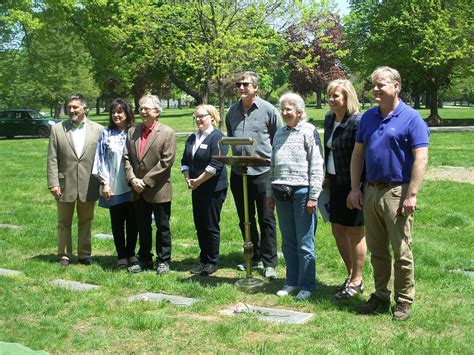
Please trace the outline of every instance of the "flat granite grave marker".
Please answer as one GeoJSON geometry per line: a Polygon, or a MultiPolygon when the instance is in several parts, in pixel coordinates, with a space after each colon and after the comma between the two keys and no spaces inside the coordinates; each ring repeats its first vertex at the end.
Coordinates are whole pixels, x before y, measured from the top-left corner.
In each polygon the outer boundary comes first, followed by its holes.
{"type": "Polygon", "coordinates": [[[108,240],[109,239],[113,239],[113,235],[109,234],[95,234],[94,236],[95,238],[108,240]]]}
{"type": "Polygon", "coordinates": [[[136,301],[146,301],[159,302],[164,301],[169,302],[175,305],[182,306],[189,306],[193,304],[198,301],[195,299],[186,297],[170,295],[159,293],[152,293],[148,292],[146,293],[142,293],[128,298],[129,302],[136,301]]]}
{"type": "Polygon", "coordinates": [[[474,277],[474,271],[470,270],[465,270],[457,269],[455,270],[449,270],[449,272],[454,273],[461,273],[467,275],[471,277],[474,277]]]}
{"type": "Polygon", "coordinates": [[[78,282],[76,281],[72,281],[60,279],[58,279],[51,282],[52,284],[60,287],[69,289],[77,291],[88,291],[100,288],[100,286],[92,284],[78,282]]]}
{"type": "Polygon", "coordinates": [[[13,229],[18,229],[22,227],[18,225],[6,224],[0,224],[0,228],[13,229]]]}
{"type": "Polygon", "coordinates": [[[290,324],[300,324],[305,322],[312,318],[313,314],[282,309],[270,308],[254,306],[247,304],[240,303],[230,308],[219,312],[222,314],[229,316],[233,316],[240,313],[255,314],[259,319],[267,321],[283,323],[290,324]]]}
{"type": "Polygon", "coordinates": [[[20,275],[23,273],[20,271],[0,268],[0,275],[9,276],[15,276],[20,275]]]}

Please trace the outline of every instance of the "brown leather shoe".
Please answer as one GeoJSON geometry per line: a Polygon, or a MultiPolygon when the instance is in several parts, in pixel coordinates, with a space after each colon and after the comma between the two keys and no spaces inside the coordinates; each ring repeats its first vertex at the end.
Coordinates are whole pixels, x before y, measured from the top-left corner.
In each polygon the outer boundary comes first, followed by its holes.
{"type": "Polygon", "coordinates": [[[410,317],[411,311],[411,304],[407,302],[397,302],[395,307],[393,311],[392,319],[396,321],[401,321],[406,320],[410,317]]]}
{"type": "Polygon", "coordinates": [[[389,312],[390,308],[390,301],[381,299],[374,294],[376,293],[372,293],[368,301],[357,309],[357,312],[361,314],[365,314],[384,313],[389,312]]]}

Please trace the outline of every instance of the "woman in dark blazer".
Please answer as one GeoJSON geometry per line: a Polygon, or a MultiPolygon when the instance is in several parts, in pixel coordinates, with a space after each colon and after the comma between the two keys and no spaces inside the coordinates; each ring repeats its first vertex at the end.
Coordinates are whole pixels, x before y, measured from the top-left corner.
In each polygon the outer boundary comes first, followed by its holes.
{"type": "MultiPolygon", "coordinates": [[[[192,191],[193,216],[200,248],[200,263],[189,271],[194,274],[210,275],[216,271],[218,266],[220,239],[220,229],[219,225],[221,209],[226,197],[228,184],[225,164],[211,158],[215,155],[219,155],[218,141],[223,137],[223,133],[217,128],[220,118],[217,109],[210,105],[200,105],[195,109],[194,116],[198,130],[187,139],[181,163],[181,169],[187,185],[192,191]]],[[[220,146],[220,155],[227,155],[227,145],[220,146]]]]}
{"type": "Polygon", "coordinates": [[[350,80],[340,79],[329,83],[327,90],[327,96],[330,109],[326,116],[324,124],[324,144],[326,173],[323,188],[329,188],[330,194],[330,221],[332,225],[332,230],[340,254],[347,270],[347,275],[343,284],[337,288],[336,299],[346,299],[354,297],[358,293],[363,293],[362,270],[365,261],[366,245],[364,233],[364,223],[362,211],[355,209],[348,209],[346,205],[347,197],[351,189],[350,164],[352,152],[354,147],[356,131],[358,128],[360,119],[358,99],[354,88],[350,80]]]}

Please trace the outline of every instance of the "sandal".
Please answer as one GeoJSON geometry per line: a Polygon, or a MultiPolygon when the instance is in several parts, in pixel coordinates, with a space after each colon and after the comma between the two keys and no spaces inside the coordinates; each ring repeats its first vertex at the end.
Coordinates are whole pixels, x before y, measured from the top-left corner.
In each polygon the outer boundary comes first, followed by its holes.
{"type": "Polygon", "coordinates": [[[344,282],[340,285],[336,286],[336,292],[339,292],[345,289],[349,283],[350,282],[350,278],[346,278],[344,282]]]}
{"type": "Polygon", "coordinates": [[[344,300],[349,299],[355,297],[358,293],[362,294],[364,290],[363,284],[362,280],[359,285],[351,285],[348,283],[345,288],[335,294],[335,298],[339,300],[344,300]]]}

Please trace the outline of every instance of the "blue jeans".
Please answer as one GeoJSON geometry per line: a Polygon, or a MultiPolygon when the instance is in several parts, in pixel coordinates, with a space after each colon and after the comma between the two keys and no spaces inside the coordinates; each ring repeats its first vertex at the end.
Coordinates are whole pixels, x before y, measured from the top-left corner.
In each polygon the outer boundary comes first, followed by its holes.
{"type": "Polygon", "coordinates": [[[280,230],[282,235],[282,249],[287,265],[286,273],[288,286],[298,286],[301,290],[312,291],[316,288],[315,271],[315,257],[314,232],[317,225],[317,217],[316,213],[310,215],[307,211],[307,205],[309,188],[305,186],[303,187],[296,187],[294,193],[293,199],[287,202],[282,202],[275,200],[279,223],[280,230]]]}

